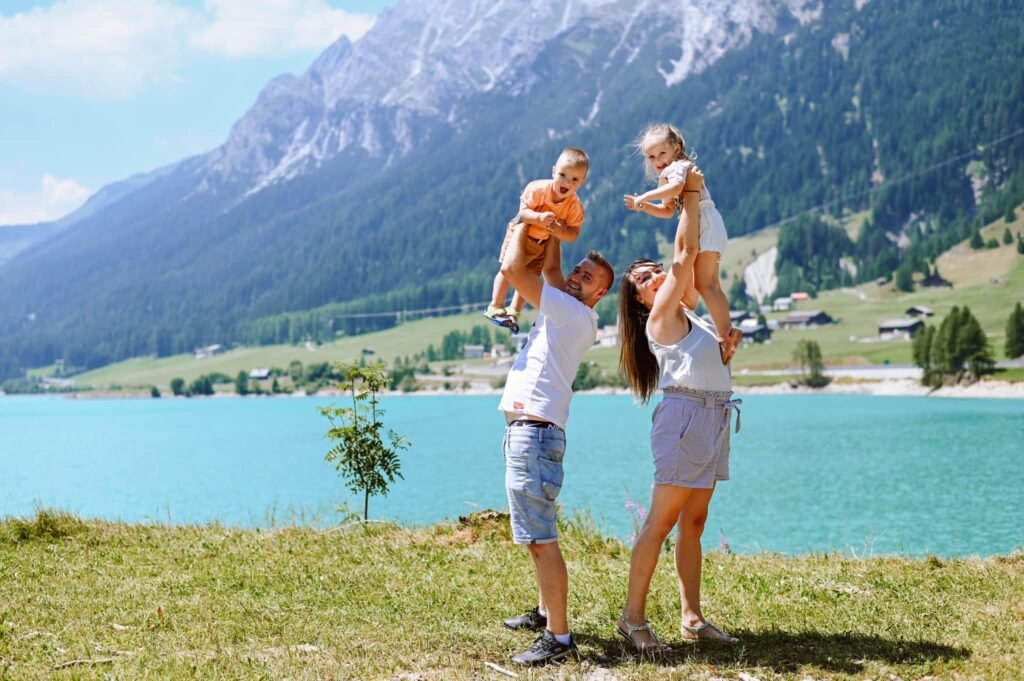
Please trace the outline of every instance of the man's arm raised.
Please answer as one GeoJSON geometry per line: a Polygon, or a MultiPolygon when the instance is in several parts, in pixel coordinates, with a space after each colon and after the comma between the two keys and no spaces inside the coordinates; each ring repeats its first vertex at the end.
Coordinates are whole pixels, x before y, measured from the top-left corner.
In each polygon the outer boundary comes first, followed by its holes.
{"type": "Polygon", "coordinates": [[[543,267],[543,273],[544,279],[549,286],[565,291],[565,279],[562,267],[560,248],[561,240],[555,237],[549,239],[545,252],[545,259],[543,267]]]}
{"type": "Polygon", "coordinates": [[[535,308],[539,309],[543,284],[541,278],[528,270],[524,245],[527,229],[525,225],[520,224],[516,228],[507,248],[501,267],[501,274],[512,287],[529,303],[535,308]]]}

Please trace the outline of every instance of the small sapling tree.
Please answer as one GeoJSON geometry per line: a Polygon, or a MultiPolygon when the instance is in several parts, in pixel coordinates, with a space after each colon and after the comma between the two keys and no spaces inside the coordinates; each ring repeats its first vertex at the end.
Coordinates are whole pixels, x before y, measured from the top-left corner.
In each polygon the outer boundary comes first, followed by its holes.
{"type": "Polygon", "coordinates": [[[385,430],[382,419],[384,413],[379,404],[379,393],[388,386],[386,366],[382,361],[368,366],[361,366],[357,363],[335,363],[335,367],[344,377],[340,384],[341,389],[351,395],[352,407],[337,407],[330,405],[319,409],[320,413],[329,420],[330,426],[326,435],[335,444],[325,456],[325,460],[334,464],[349,490],[364,495],[364,521],[368,519],[368,504],[371,495],[386,495],[396,477],[401,478],[399,451],[408,448],[409,441],[390,429],[385,430]]]}
{"type": "Polygon", "coordinates": [[[824,374],[824,364],[819,344],[815,341],[803,339],[799,341],[793,356],[800,363],[801,379],[797,382],[813,388],[822,388],[830,383],[831,378],[824,374]]]}

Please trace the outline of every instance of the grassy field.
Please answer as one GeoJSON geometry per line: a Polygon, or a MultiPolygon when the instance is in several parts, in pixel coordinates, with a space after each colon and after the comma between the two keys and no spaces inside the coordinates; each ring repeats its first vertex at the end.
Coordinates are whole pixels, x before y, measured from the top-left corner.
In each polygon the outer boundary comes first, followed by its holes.
{"type": "MultiPolygon", "coordinates": [[[[1000,245],[995,249],[971,250],[965,241],[944,254],[937,262],[940,273],[953,283],[953,288],[919,288],[911,293],[896,291],[891,283],[883,286],[867,283],[855,288],[823,292],[815,299],[799,303],[795,310],[823,310],[839,322],[832,325],[802,330],[775,331],[771,343],[745,346],[735,358],[734,367],[738,370],[777,369],[794,365],[793,353],[801,338],[819,342],[827,365],[909,364],[912,360],[910,342],[903,340],[877,341],[878,323],[903,316],[905,310],[914,305],[930,306],[936,314],[926,322],[937,325],[954,305],[968,306],[987,332],[995,358],[1002,359],[1006,321],[1015,303],[1024,300],[1024,258],[1017,253],[1015,244],[1004,245],[1000,239],[1008,226],[1013,235],[1024,231],[1024,211],[1018,210],[1018,220],[1009,224],[1000,219],[981,230],[984,239],[996,238],[1000,245]]],[[[773,229],[730,240],[729,249],[723,257],[722,268],[731,277],[749,264],[755,257],[777,243],[778,229],[773,229]]],[[[601,348],[588,352],[587,359],[611,371],[618,363],[618,349],[601,348]]],[[[850,215],[844,224],[851,237],[855,236],[868,216],[867,212],[850,215]]],[[[786,312],[767,314],[768,319],[782,319],[786,312]]],[[[664,243],[662,256],[671,255],[670,244],[664,243]]]]}
{"type": "MultiPolygon", "coordinates": [[[[535,593],[525,552],[509,543],[506,516],[413,530],[382,524],[340,526],[330,530],[287,528],[260,530],[84,522],[70,516],[41,511],[36,518],[0,520],[0,679],[384,679],[418,681],[506,678],[484,665],[510,666],[508,658],[532,641],[532,634],[503,629],[501,619],[531,606],[535,593]]],[[[570,613],[582,660],[549,669],[518,671],[521,679],[587,679],[591,681],[674,679],[1018,679],[1024,646],[1024,556],[960,559],[858,558],[838,554],[802,556],[705,554],[703,598],[707,616],[742,639],[735,647],[682,643],[677,630],[679,608],[671,560],[660,561],[650,598],[649,618],[673,651],[657,659],[637,657],[624,651],[612,629],[625,595],[629,548],[596,532],[585,519],[564,523],[562,541],[570,575],[570,613]]]]}
{"type": "MultiPolygon", "coordinates": [[[[1024,299],[1024,257],[1017,254],[1015,244],[1003,245],[1000,238],[1008,226],[1014,235],[1024,231],[1024,208],[1013,224],[998,220],[981,231],[984,239],[996,238],[999,248],[972,251],[965,242],[946,252],[937,262],[941,274],[954,284],[953,288],[919,288],[910,294],[897,291],[891,285],[864,284],[856,288],[823,292],[818,298],[800,303],[797,309],[825,311],[839,323],[805,330],[776,331],[770,344],[745,346],[733,361],[736,370],[774,369],[793,365],[792,353],[800,339],[817,340],[828,365],[883,364],[906,364],[911,362],[911,343],[902,340],[876,341],[878,323],[901,316],[912,305],[925,305],[937,313],[928,321],[937,325],[954,305],[968,305],[988,334],[996,358],[1003,359],[1004,327],[1014,304],[1024,299]]],[[[461,315],[412,321],[386,331],[346,338],[310,350],[301,345],[290,345],[237,348],[218,356],[196,361],[189,354],[165,358],[136,358],[76,376],[77,385],[105,389],[115,386],[138,389],[154,385],[167,392],[171,379],[178,376],[189,382],[205,373],[220,372],[230,376],[258,367],[286,367],[293,360],[310,363],[358,358],[364,348],[374,349],[375,357],[390,362],[397,356],[410,356],[432,344],[438,348],[445,334],[453,330],[465,331],[485,321],[477,312],[461,315]]],[[[732,240],[721,267],[732,276],[777,242],[777,228],[732,240]]],[[[607,370],[614,370],[618,361],[618,349],[594,348],[586,358],[607,370]]],[[[845,224],[849,232],[856,233],[867,214],[851,215],[845,224]]],[[[781,319],[786,313],[771,313],[769,319],[781,319]]]]}
{"type": "Polygon", "coordinates": [[[997,369],[992,378],[997,380],[1010,382],[1013,383],[1024,382],[1024,368],[1012,368],[1008,369],[997,369]]]}
{"type": "MultiPolygon", "coordinates": [[[[724,272],[726,281],[723,285],[727,287],[727,283],[742,275],[743,270],[755,260],[757,256],[775,246],[778,241],[779,228],[768,228],[752,234],[730,239],[728,248],[722,256],[720,267],[720,272],[724,272]]],[[[659,244],[660,255],[664,261],[668,262],[672,257],[673,244],[667,240],[662,240],[659,244]]]]}
{"type": "MultiPolygon", "coordinates": [[[[851,289],[828,291],[811,300],[801,302],[796,310],[823,310],[839,322],[821,327],[775,331],[770,343],[745,345],[732,362],[736,370],[776,369],[794,365],[793,352],[801,338],[818,341],[827,365],[911,364],[911,343],[905,340],[876,341],[879,322],[904,316],[905,310],[914,305],[923,305],[935,310],[935,316],[928,319],[927,323],[938,324],[954,305],[967,305],[986,331],[995,357],[1002,360],[1006,321],[1016,301],[1024,301],[1024,258],[1013,250],[1014,259],[1007,261],[1007,268],[994,274],[1004,283],[948,288],[919,288],[911,293],[895,292],[891,285],[880,286],[870,283],[851,289]]],[[[600,348],[587,353],[587,359],[607,369],[617,366],[618,348],[600,348]]],[[[766,315],[770,319],[782,319],[786,313],[779,312],[766,315]]],[[[1004,246],[996,251],[1009,251],[1014,246],[1004,246]]]]}
{"type": "Polygon", "coordinates": [[[1019,258],[1015,244],[1005,245],[1001,242],[1004,232],[1008,227],[1014,237],[1024,232],[1024,212],[1018,207],[1016,220],[1010,224],[1000,219],[981,230],[982,239],[986,242],[993,238],[999,243],[999,247],[995,249],[972,250],[966,241],[959,244],[938,258],[936,264],[942,276],[954,283],[955,287],[989,286],[1003,278],[1011,271],[1019,258]]]}
{"type": "MultiPolygon", "coordinates": [[[[444,335],[453,330],[468,331],[474,326],[488,323],[478,312],[469,314],[425,319],[408,322],[384,331],[357,336],[341,338],[332,343],[316,346],[311,350],[302,345],[281,345],[237,348],[220,355],[197,360],[190,355],[180,355],[164,358],[149,357],[132,359],[75,376],[78,385],[105,388],[115,385],[127,388],[134,388],[155,385],[166,392],[173,377],[180,377],[190,382],[204,373],[220,372],[233,377],[240,371],[261,367],[278,367],[284,369],[294,359],[306,365],[322,362],[351,361],[359,358],[364,348],[373,350],[375,354],[366,356],[368,362],[378,358],[390,363],[398,356],[410,356],[425,349],[431,344],[439,348],[444,335]]],[[[524,319],[532,319],[533,314],[525,314],[524,319]]]]}

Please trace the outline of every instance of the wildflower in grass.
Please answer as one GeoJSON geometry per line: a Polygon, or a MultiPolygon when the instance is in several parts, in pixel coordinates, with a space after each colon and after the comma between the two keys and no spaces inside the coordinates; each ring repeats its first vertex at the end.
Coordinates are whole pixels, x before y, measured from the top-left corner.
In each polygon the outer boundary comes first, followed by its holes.
{"type": "Polygon", "coordinates": [[[633,528],[633,532],[629,535],[628,542],[631,548],[635,543],[647,514],[647,508],[638,502],[631,499],[627,496],[625,503],[625,507],[629,513],[633,528]]]}

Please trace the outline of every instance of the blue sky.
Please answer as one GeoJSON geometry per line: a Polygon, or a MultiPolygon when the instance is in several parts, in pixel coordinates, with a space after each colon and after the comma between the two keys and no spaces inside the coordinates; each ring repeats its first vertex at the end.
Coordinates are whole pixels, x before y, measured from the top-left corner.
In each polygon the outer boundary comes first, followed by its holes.
{"type": "Polygon", "coordinates": [[[246,111],[267,81],[280,73],[301,73],[325,47],[344,33],[356,40],[371,26],[376,14],[395,0],[5,0],[0,3],[0,226],[54,219],[78,207],[91,193],[111,182],[212,149],[224,141],[232,124],[246,111]]]}

